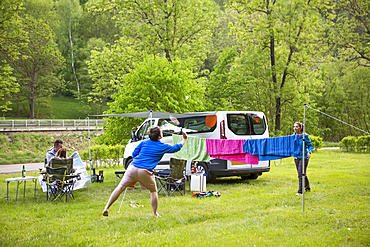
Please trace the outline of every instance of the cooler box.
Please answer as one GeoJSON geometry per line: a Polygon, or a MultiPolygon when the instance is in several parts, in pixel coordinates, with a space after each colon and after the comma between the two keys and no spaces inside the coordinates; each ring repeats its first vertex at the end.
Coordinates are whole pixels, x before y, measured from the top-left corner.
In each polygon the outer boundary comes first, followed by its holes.
{"type": "Polygon", "coordinates": [[[195,173],[190,175],[190,191],[206,191],[206,177],[204,173],[195,173]]]}

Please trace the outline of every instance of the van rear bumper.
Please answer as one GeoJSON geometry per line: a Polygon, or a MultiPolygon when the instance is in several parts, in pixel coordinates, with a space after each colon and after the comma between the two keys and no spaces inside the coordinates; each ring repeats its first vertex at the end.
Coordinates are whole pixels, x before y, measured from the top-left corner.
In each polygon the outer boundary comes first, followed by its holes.
{"type": "Polygon", "coordinates": [[[256,174],[260,175],[264,172],[269,172],[270,168],[271,167],[267,167],[263,168],[255,168],[237,169],[218,169],[216,170],[211,168],[210,173],[211,171],[211,174],[217,177],[221,177],[238,176],[247,176],[252,174],[256,174]]]}
{"type": "Polygon", "coordinates": [[[247,168],[242,168],[238,167],[232,168],[227,168],[227,162],[226,160],[216,159],[211,159],[209,166],[208,164],[210,174],[211,174],[216,177],[220,177],[239,176],[247,176],[252,174],[256,174],[260,175],[264,172],[269,172],[270,168],[270,163],[269,161],[267,166],[263,166],[255,167],[254,166],[247,168]]]}

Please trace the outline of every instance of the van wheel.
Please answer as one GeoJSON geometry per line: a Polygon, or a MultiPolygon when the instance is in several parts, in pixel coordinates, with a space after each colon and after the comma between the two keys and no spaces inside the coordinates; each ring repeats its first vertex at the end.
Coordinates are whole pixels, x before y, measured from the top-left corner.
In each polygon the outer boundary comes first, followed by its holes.
{"type": "Polygon", "coordinates": [[[206,174],[207,176],[207,182],[208,182],[212,181],[216,179],[216,177],[210,174],[209,170],[206,164],[202,163],[198,163],[197,166],[197,173],[202,173],[202,172],[206,174]]]}
{"type": "Polygon", "coordinates": [[[257,179],[259,175],[257,174],[251,174],[247,176],[241,176],[242,179],[250,180],[253,179],[257,179]]]}
{"type": "Polygon", "coordinates": [[[132,163],[133,159],[129,159],[126,163],[125,166],[126,171],[128,167],[131,163],[132,163]]]}

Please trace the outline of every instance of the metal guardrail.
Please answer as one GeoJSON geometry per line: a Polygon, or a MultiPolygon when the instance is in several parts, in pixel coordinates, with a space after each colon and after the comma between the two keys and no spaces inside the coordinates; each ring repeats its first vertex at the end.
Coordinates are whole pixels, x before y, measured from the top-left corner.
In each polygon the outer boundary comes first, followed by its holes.
{"type": "Polygon", "coordinates": [[[86,127],[91,126],[89,127],[97,126],[95,127],[101,126],[107,122],[103,119],[90,119],[89,121],[86,119],[46,119],[40,120],[42,119],[37,119],[32,120],[26,119],[24,120],[0,120],[0,128],[22,128],[55,127],[86,127]]]}

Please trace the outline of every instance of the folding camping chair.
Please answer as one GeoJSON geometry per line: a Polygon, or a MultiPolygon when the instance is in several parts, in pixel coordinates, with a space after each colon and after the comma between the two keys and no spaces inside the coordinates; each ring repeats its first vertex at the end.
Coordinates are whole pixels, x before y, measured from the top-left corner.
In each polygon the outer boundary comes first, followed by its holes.
{"type": "Polygon", "coordinates": [[[181,195],[185,195],[185,184],[186,182],[185,169],[187,161],[185,160],[178,159],[174,158],[170,158],[170,168],[169,173],[165,171],[158,172],[155,176],[158,183],[158,188],[159,186],[158,194],[162,189],[166,195],[167,196],[171,196],[173,195],[175,191],[179,191],[181,195]],[[183,194],[182,192],[183,189],[183,194]]]}
{"type": "Polygon", "coordinates": [[[52,158],[49,163],[49,166],[46,167],[47,189],[47,198],[49,201],[53,201],[59,198],[62,202],[64,196],[67,203],[70,198],[74,199],[73,192],[73,188],[75,183],[75,179],[80,175],[72,175],[71,173],[74,171],[73,166],[73,159],[62,159],[52,158]]]}

